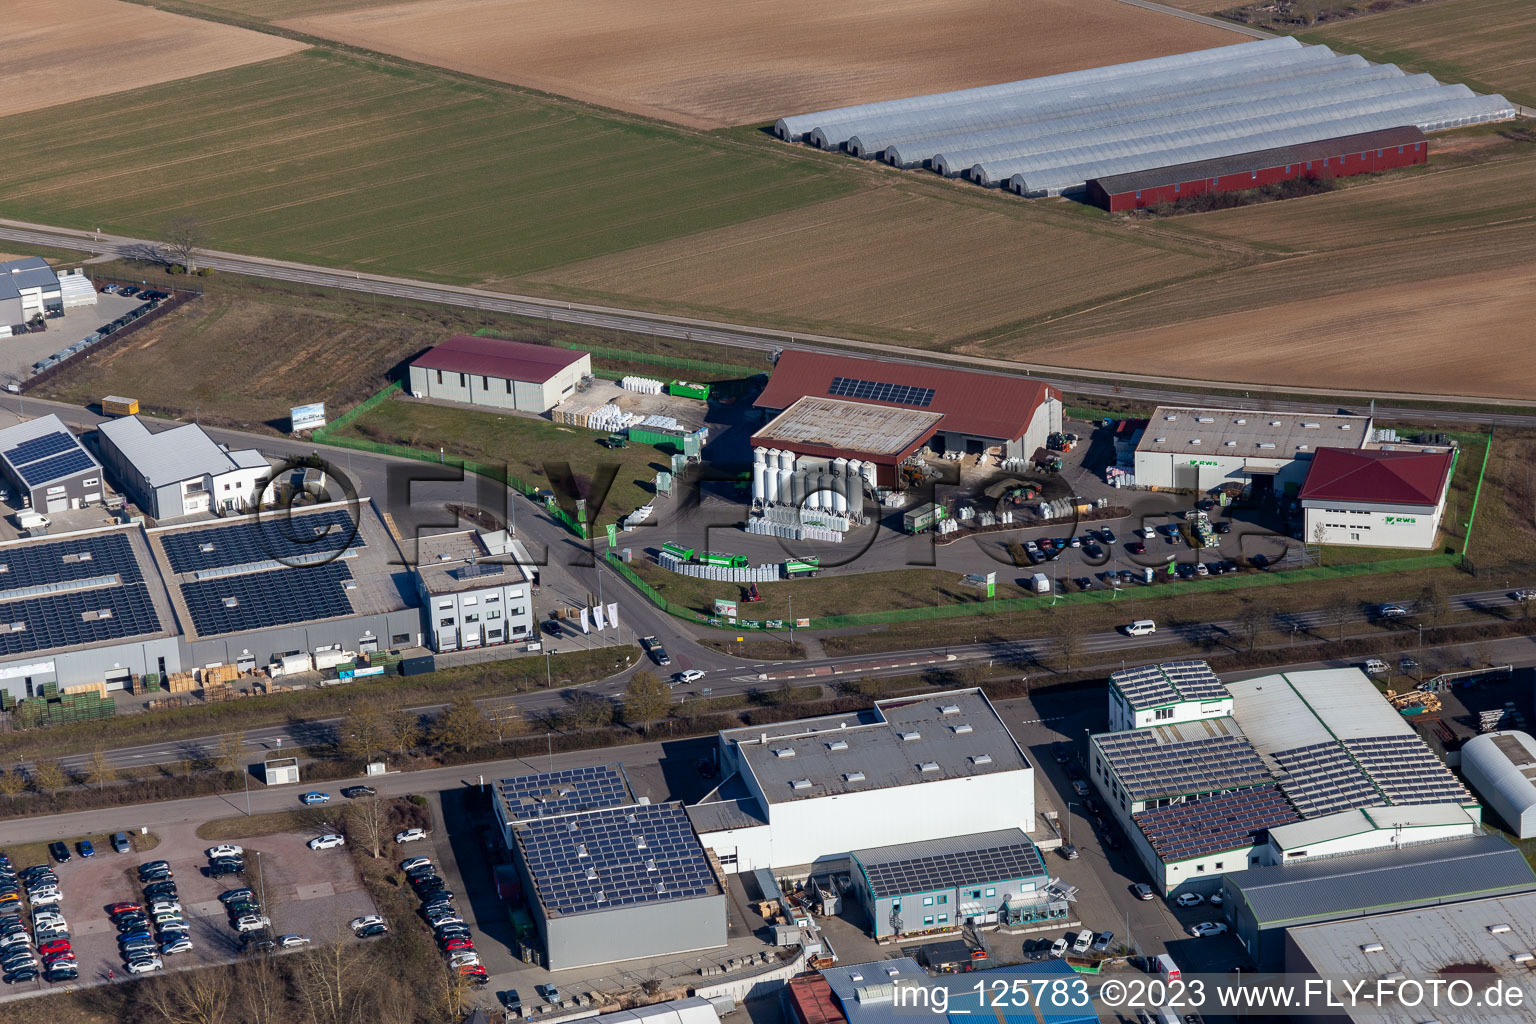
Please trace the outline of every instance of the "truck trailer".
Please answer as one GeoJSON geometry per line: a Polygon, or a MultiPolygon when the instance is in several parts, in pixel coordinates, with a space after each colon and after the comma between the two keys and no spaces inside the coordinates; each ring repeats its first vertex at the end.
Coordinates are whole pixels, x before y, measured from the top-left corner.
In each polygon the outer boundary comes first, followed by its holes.
{"type": "Polygon", "coordinates": [[[118,396],[106,396],[101,401],[102,415],[115,416],[126,416],[139,414],[139,404],[137,399],[118,396]]]}
{"type": "Polygon", "coordinates": [[[943,505],[935,503],[927,503],[903,514],[903,525],[906,532],[915,534],[922,532],[934,526],[939,522],[949,518],[948,509],[943,505]]]}

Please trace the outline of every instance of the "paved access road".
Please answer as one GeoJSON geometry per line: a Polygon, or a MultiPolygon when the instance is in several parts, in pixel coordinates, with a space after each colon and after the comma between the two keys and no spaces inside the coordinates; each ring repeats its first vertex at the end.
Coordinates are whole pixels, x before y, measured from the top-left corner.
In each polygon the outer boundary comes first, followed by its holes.
{"type": "MultiPolygon", "coordinates": [[[[587,304],[560,302],[539,297],[345,271],[211,250],[203,254],[199,262],[218,271],[617,330],[770,352],[777,347],[817,351],[856,350],[886,359],[931,366],[954,366],[1028,373],[1075,393],[1112,396],[1121,401],[1185,404],[1197,397],[1187,390],[1190,386],[1229,391],[1251,387],[1259,392],[1258,398],[1222,396],[1223,407],[1336,412],[1339,396],[1366,401],[1435,401],[1486,406],[1487,412],[1434,411],[1436,423],[1536,425],[1536,416],[1497,411],[1500,407],[1523,408],[1530,402],[1476,397],[1291,387],[1289,393],[1319,396],[1319,403],[1277,401],[1266,396],[1272,386],[1228,381],[1198,381],[1127,372],[1073,368],[958,355],[939,358],[935,354],[898,346],[587,304]]],[[[149,240],[0,219],[0,239],[84,252],[134,257],[158,248],[149,240]]],[[[1374,414],[1385,419],[1424,419],[1426,411],[1378,406],[1374,414]]]]}

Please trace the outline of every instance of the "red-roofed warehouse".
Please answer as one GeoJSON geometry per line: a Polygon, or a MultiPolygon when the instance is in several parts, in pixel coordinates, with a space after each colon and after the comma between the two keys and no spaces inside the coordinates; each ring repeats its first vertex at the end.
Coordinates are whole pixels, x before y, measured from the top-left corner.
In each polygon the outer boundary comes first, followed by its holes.
{"type": "Polygon", "coordinates": [[[937,451],[976,453],[998,446],[1004,458],[1025,458],[1044,445],[1049,434],[1062,429],[1061,392],[1045,383],[1023,377],[880,361],[789,350],[780,356],[769,383],[755,403],[771,420],[752,437],[754,447],[818,459],[844,459],[873,464],[875,481],[888,486],[895,480],[895,466],[925,443],[937,451]],[[857,406],[873,406],[862,416],[857,406]]]}
{"type": "Polygon", "coordinates": [[[417,396],[533,413],[543,413],[574,392],[582,377],[591,373],[590,354],[557,347],[457,334],[412,361],[409,372],[410,390],[417,396]]]}
{"type": "Polygon", "coordinates": [[[1304,542],[1391,548],[1429,549],[1434,548],[1458,451],[1454,448],[1412,446],[1375,449],[1318,448],[1312,460],[1299,496],[1304,512],[1304,542]]]}

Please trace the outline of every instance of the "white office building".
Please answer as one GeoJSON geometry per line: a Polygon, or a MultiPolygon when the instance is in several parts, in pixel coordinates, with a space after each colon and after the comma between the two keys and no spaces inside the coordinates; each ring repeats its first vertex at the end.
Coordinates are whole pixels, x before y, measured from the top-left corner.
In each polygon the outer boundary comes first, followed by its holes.
{"type": "Polygon", "coordinates": [[[255,509],[273,468],[265,457],[255,449],[232,450],[214,441],[198,424],[185,424],[154,432],[137,415],[107,421],[98,426],[98,447],[104,464],[114,475],[122,490],[148,515],[161,522],[209,512],[247,512],[255,509]]]}
{"type": "Polygon", "coordinates": [[[727,872],[794,867],[844,859],[854,850],[1008,829],[1034,829],[1034,774],[1031,764],[988,699],[978,688],[882,701],[865,711],[720,732],[718,742],[722,785],[688,810],[695,828],[727,872]]]}
{"type": "Polygon", "coordinates": [[[439,653],[527,641],[534,638],[532,589],[533,581],[529,557],[520,542],[509,540],[505,532],[481,534],[471,530],[424,537],[418,543],[418,562],[415,575],[433,649],[439,653]]]}
{"type": "Polygon", "coordinates": [[[1208,665],[1202,661],[1181,662],[1133,667],[1110,673],[1109,725],[1111,732],[1157,725],[1166,725],[1229,716],[1233,706],[1231,695],[1208,665]]]}

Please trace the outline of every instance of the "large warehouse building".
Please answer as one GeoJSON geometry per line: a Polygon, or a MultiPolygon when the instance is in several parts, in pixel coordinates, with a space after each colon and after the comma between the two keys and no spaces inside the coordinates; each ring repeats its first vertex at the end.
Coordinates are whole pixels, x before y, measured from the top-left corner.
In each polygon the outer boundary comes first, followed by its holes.
{"type": "Polygon", "coordinates": [[[871,710],[720,732],[718,752],[723,783],[688,811],[702,840],[729,872],[796,867],[847,858],[849,851],[1008,829],[1030,831],[1034,824],[1034,769],[990,702],[979,689],[879,701],[871,710]]]}
{"type": "Polygon", "coordinates": [[[681,803],[637,802],[621,767],[604,765],[503,779],[495,785],[495,810],[545,947],[545,967],[558,970],[722,947],[727,943],[725,884],[694,834],[681,803]]]}
{"type": "Polygon", "coordinates": [[[416,396],[535,414],[547,412],[575,391],[583,377],[592,375],[590,354],[552,346],[538,345],[480,336],[455,335],[413,360],[409,369],[409,390],[416,396]]]}
{"type": "Polygon", "coordinates": [[[1370,416],[1306,414],[1158,406],[1151,418],[1134,453],[1135,481],[1138,487],[1203,492],[1234,483],[1279,493],[1299,491],[1316,452],[1322,448],[1363,448],[1372,436],[1370,416]]]}
{"type": "Polygon", "coordinates": [[[1315,452],[1299,495],[1304,517],[1303,539],[1307,542],[1385,548],[1429,549],[1436,545],[1457,458],[1456,448],[1406,449],[1363,449],[1323,448],[1315,452]]]}
{"type": "Polygon", "coordinates": [[[1461,769],[1470,786],[1496,814],[1507,829],[1519,839],[1536,838],[1536,740],[1526,732],[1510,730],[1487,733],[1472,738],[1461,749],[1461,769]]]}
{"type": "Polygon", "coordinates": [[[1028,378],[877,361],[791,350],[781,354],[768,384],[754,404],[774,417],[751,438],[760,466],[771,458],[779,476],[772,490],[754,474],[754,496],[767,503],[799,501],[781,496],[792,476],[831,472],[838,458],[870,467],[863,476],[884,487],[896,483],[896,466],[925,444],[938,452],[978,453],[997,447],[1003,458],[1026,458],[1062,427],[1062,399],[1058,389],[1028,378]]]}
{"type": "Polygon", "coordinates": [[[250,449],[232,451],[216,442],[196,422],[154,432],[136,415],[103,422],[98,428],[98,451],[120,485],[144,513],[160,521],[209,512],[242,512],[254,509],[271,474],[271,465],[259,451],[250,449]]]}
{"type": "Polygon", "coordinates": [[[1092,179],[1409,126],[1431,131],[1515,117],[1517,109],[1501,96],[1478,96],[1464,85],[1442,85],[1427,75],[1408,76],[1394,65],[1372,66],[1362,59],[1282,37],[948,93],[919,96],[782,118],[774,126],[777,135],[906,167],[926,166],[949,177],[964,175],[988,187],[1005,186],[1023,195],[1052,195],[1080,191],[1092,179]]]}
{"type": "Polygon", "coordinates": [[[1217,685],[1187,664],[1121,672],[1110,694],[1111,719],[1117,721],[1167,708],[1169,717],[1153,724],[1092,736],[1090,776],[1163,892],[1209,889],[1221,872],[1475,834],[1481,817],[1478,803],[1383,698],[1363,673],[1354,668],[1278,674],[1217,685]],[[1218,712],[1225,701],[1230,715],[1211,718],[1205,711],[1218,712]]]}
{"type": "Polygon", "coordinates": [[[17,423],[0,431],[0,477],[30,507],[40,513],[60,512],[100,502],[104,492],[101,466],[55,414],[17,423]]]}
{"type": "Polygon", "coordinates": [[[0,263],[0,323],[8,327],[25,324],[32,316],[52,310],[62,310],[64,303],[60,281],[56,273],[41,257],[26,257],[0,263]]]}
{"type": "MultiPolygon", "coordinates": [[[[1506,897],[1536,892],[1536,873],[1517,848],[1499,835],[1481,835],[1295,864],[1262,867],[1225,874],[1221,880],[1225,910],[1233,932],[1262,971],[1279,971],[1286,967],[1286,931],[1328,922],[1358,920],[1388,912],[1457,905],[1472,900],[1506,897]]],[[[1459,939],[1452,949],[1461,950],[1459,939]]]]}
{"type": "Polygon", "coordinates": [[[1258,188],[1294,179],[1344,177],[1427,163],[1428,145],[1423,133],[1416,127],[1408,126],[1368,133],[1090,179],[1086,186],[1088,201],[1112,213],[1181,201],[1201,194],[1258,188]]]}

